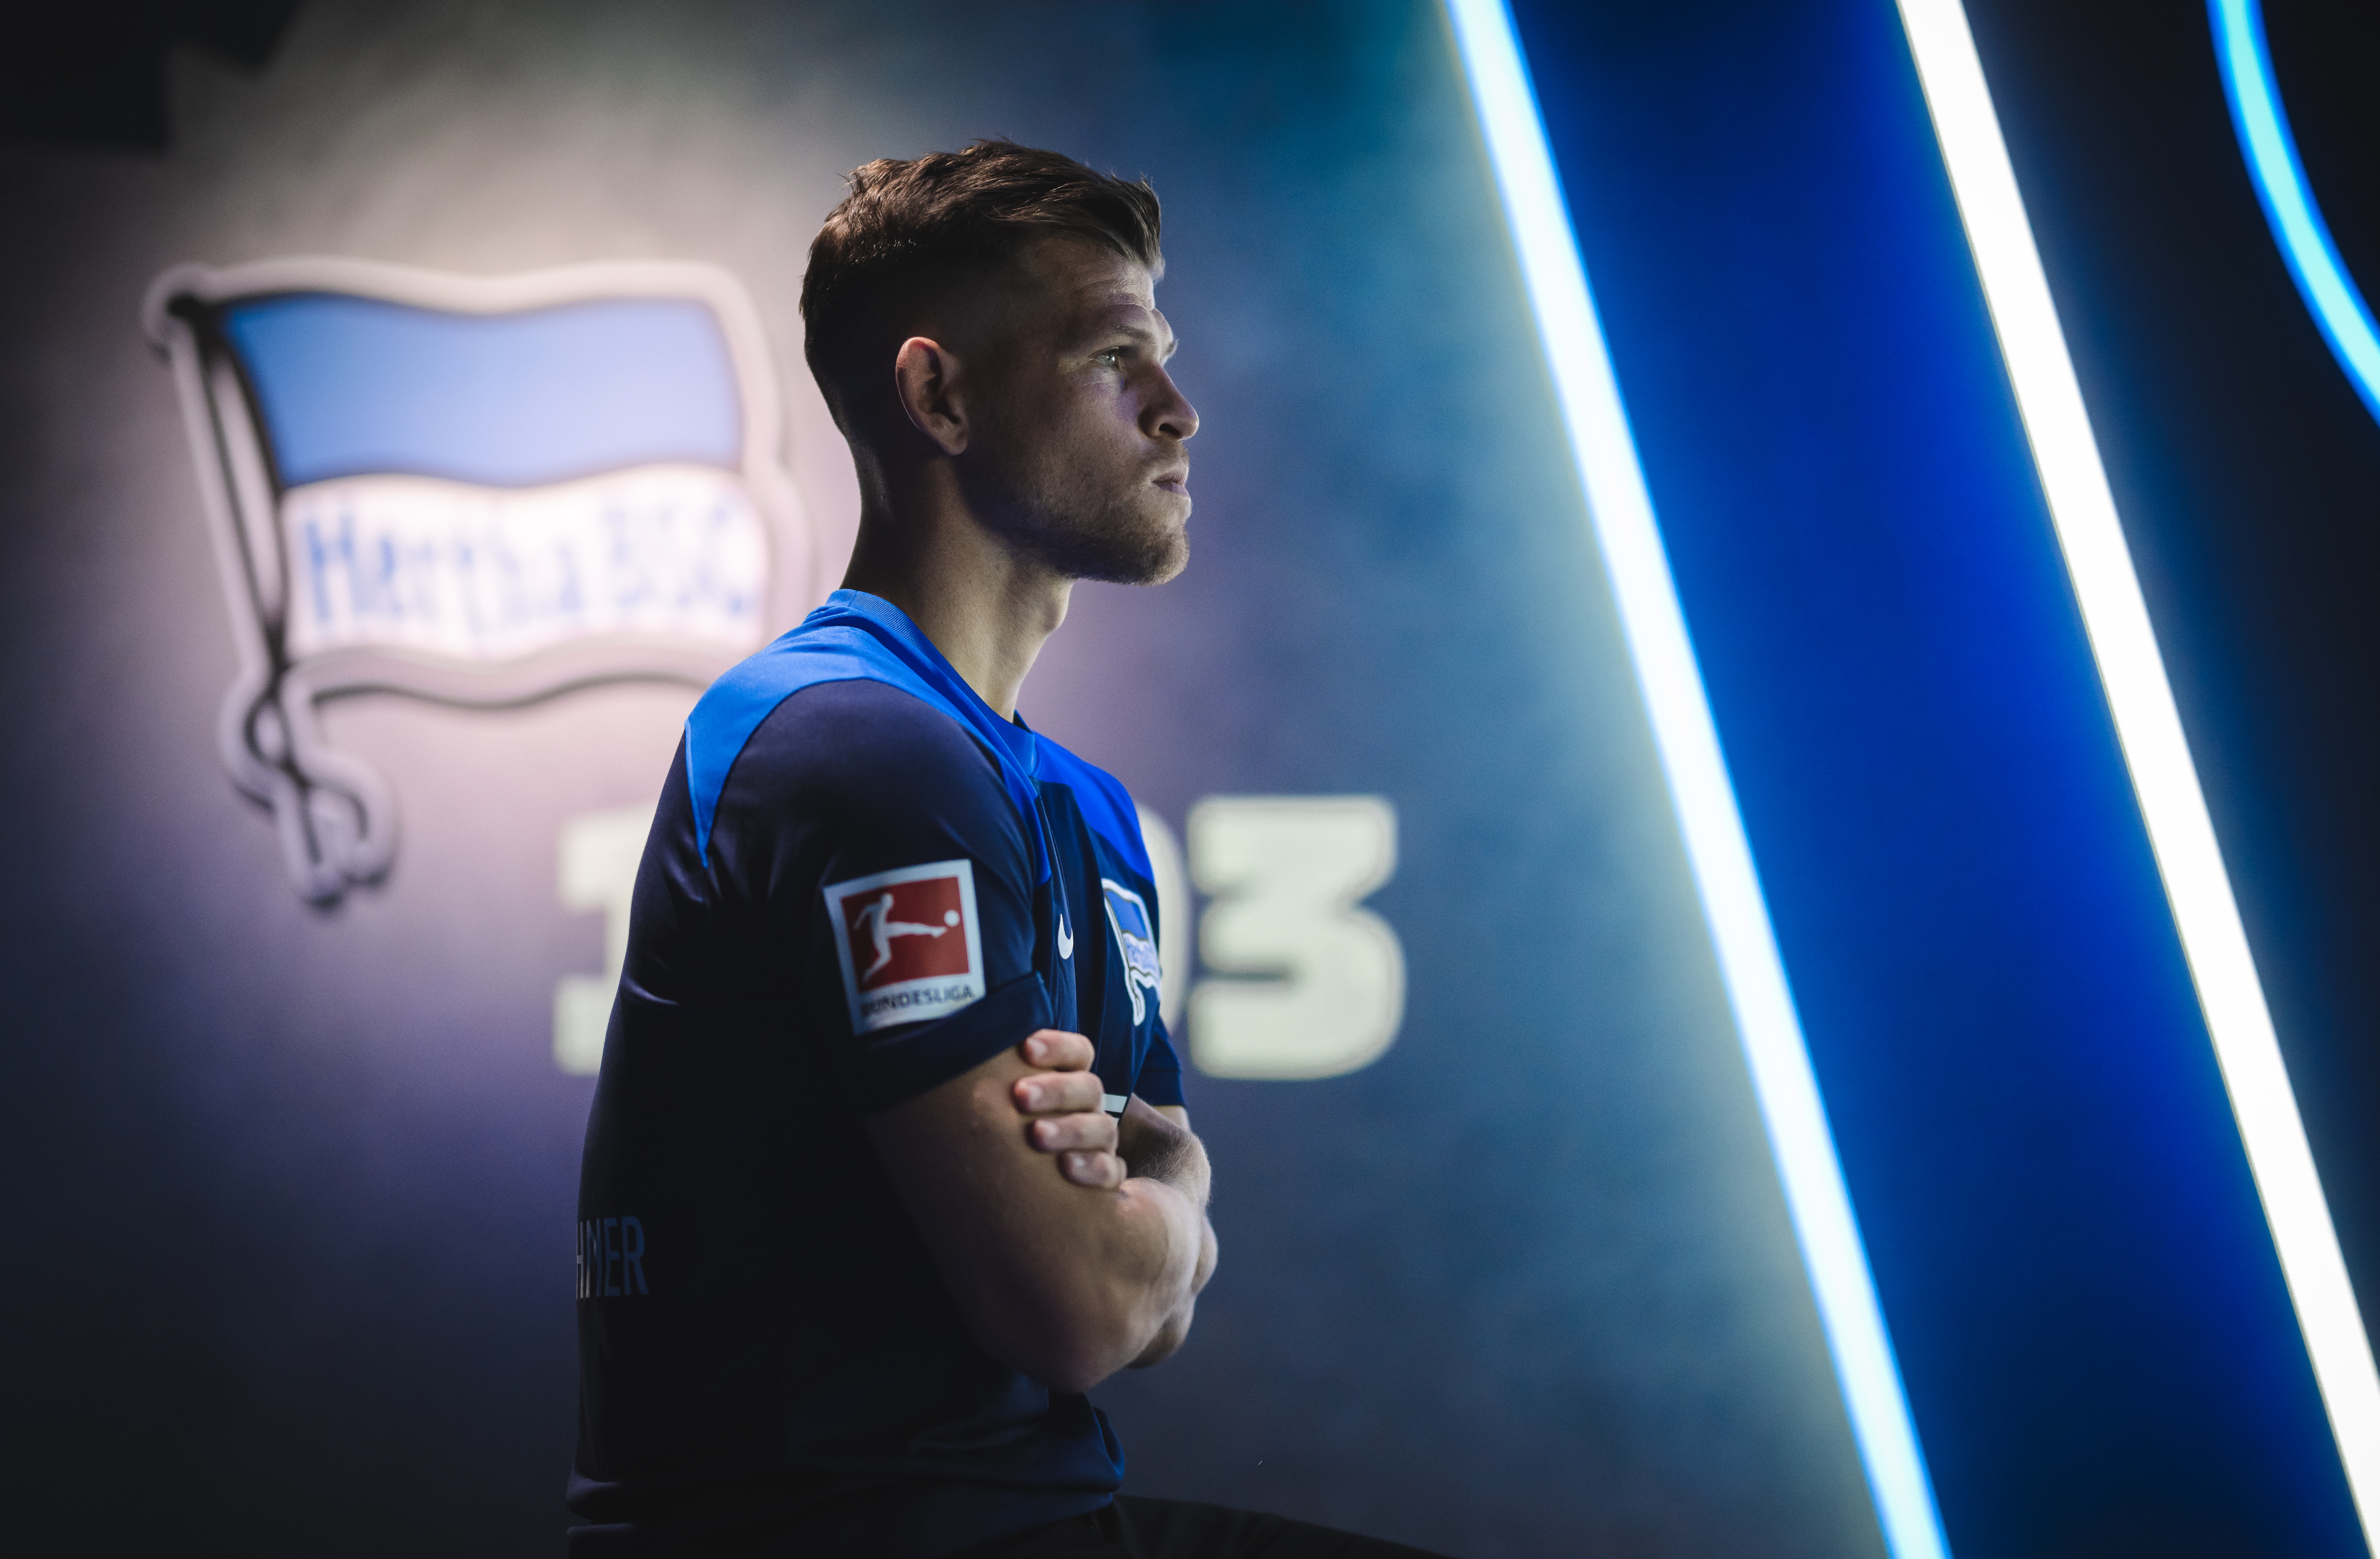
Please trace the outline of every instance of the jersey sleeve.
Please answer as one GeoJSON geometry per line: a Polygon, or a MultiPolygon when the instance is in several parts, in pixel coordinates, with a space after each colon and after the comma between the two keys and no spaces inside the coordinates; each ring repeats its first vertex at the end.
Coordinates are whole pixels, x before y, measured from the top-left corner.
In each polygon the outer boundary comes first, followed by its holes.
{"type": "Polygon", "coordinates": [[[863,1115],[888,1108],[969,1070],[1050,1021],[1048,988],[1037,971],[1033,859],[1023,824],[988,758],[950,717],[893,687],[858,681],[818,685],[793,695],[763,723],[728,776],[712,837],[722,871],[783,910],[769,918],[795,944],[807,1029],[823,1042],[847,1107],[863,1115]],[[740,859],[734,825],[748,814],[765,819],[773,846],[740,859]]]}
{"type": "Polygon", "coordinates": [[[1148,1104],[1159,1106],[1186,1106],[1183,1086],[1182,1067],[1161,1015],[1154,1020],[1150,1041],[1132,1091],[1148,1104]]]}

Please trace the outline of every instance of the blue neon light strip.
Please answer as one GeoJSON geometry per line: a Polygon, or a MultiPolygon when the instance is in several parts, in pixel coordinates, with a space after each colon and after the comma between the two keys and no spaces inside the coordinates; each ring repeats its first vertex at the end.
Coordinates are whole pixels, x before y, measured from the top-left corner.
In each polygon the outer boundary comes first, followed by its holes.
{"type": "Polygon", "coordinates": [[[2216,50],[2233,120],[2252,180],[2280,250],[2312,314],[2340,364],[2375,418],[2380,418],[2380,327],[2345,265],[2312,193],[2281,102],[2269,55],[2259,0],[2209,0],[2216,50]]]}
{"type": "Polygon", "coordinates": [[[1648,493],[1506,0],[1448,0],[1447,10],[1464,65],[1612,587],[1853,1431],[1866,1469],[1886,1543],[1895,1559],[1948,1559],[1949,1552],[1901,1382],[1648,493]]]}
{"type": "MultiPolygon", "coordinates": [[[[2236,1121],[2369,1547],[2380,1551],[2380,1381],[2157,645],[1969,28],[1960,0],[1898,0],[2042,485],[2236,1121]]],[[[2319,238],[2336,276],[2337,256],[2313,213],[2269,92],[2270,74],[2250,6],[2215,0],[2219,30],[2238,19],[2254,48],[2224,54],[2248,53],[2265,87],[2263,119],[2241,111],[2252,164],[2262,165],[2258,146],[2277,148],[2294,179],[2297,205],[2267,200],[2277,227],[2290,209],[2319,238]]],[[[2372,342],[2371,318],[2353,298],[2364,342],[2372,342]]],[[[2252,92],[2234,95],[2235,105],[2258,102],[2252,92]]]]}

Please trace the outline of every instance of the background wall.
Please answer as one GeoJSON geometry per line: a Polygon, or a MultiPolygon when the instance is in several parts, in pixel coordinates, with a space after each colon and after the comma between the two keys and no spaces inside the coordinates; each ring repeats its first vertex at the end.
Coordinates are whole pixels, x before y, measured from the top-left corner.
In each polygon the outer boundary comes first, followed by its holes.
{"type": "MultiPolygon", "coordinates": [[[[1318,1082],[1191,1081],[1226,1248],[1192,1346],[1099,1393],[1144,1492],[1265,1506],[1474,1557],[1572,1553],[1831,1556],[1881,1548],[1445,24],[1427,2],[1038,4],[917,0],[231,0],[91,6],[0,53],[0,1178],[18,1366],[0,1400],[15,1539],[33,1553],[186,1546],[199,1534],[249,1553],[555,1552],[573,1427],[570,1229],[589,1086],[553,1058],[556,982],[602,967],[603,917],[565,906],[562,841],[589,818],[650,806],[695,689],[660,682],[582,689],[504,713],[349,697],[324,711],[331,745],[370,761],[404,818],[394,871],[328,908],[301,902],[258,810],[221,766],[216,714],[238,663],[174,386],[136,314],[157,274],[186,262],[346,254],[479,276],[604,258],[702,260],[733,271],[754,297],[785,398],[786,466],[831,584],[856,511],[846,457],[801,367],[795,298],[808,240],[854,164],[1010,133],[1155,182],[1165,203],[1178,377],[1202,412],[1191,571],[1153,592],[1087,585],[1026,688],[1038,725],[1118,773],[1177,830],[1211,796],[1380,796],[1399,819],[1397,874],[1369,900],[1403,949],[1402,1028],[1378,1061],[1318,1082]]],[[[1514,6],[1953,1551],[1961,1555],[2357,1553],[2354,1516],[2122,766],[1892,6],[1514,6]]],[[[2351,1268],[2367,1293],[2380,1260],[2373,493],[2380,430],[2338,374],[2264,229],[2194,7],[1975,1],[1974,28],[2351,1268]]],[[[2372,295],[2370,36],[2349,6],[2273,0],[2282,95],[2348,262],[2372,295]]]]}
{"type": "MultiPolygon", "coordinates": [[[[2001,0],[1979,12],[1975,26],[2141,571],[2349,1261],[2362,1296],[2380,1288],[2380,1145],[2369,1127],[2380,1101],[2380,729],[2369,713],[2380,701],[2379,428],[2319,335],[2265,222],[2227,112],[2206,19],[2196,8],[2119,3],[2077,8],[2001,0]]],[[[2365,299],[2380,296],[2380,116],[2364,67],[2380,54],[2380,20],[2368,8],[2322,0],[2268,0],[2264,12],[2281,97],[2317,203],[2365,299]]]]}
{"type": "Polygon", "coordinates": [[[1376,793],[1398,809],[1402,866],[1372,905],[1401,936],[1411,985],[1402,1034],[1371,1068],[1316,1084],[1193,1081],[1193,1109],[1214,1151],[1225,1261],[1190,1348],[1162,1370],[1104,1386],[1141,1491],[1269,1507],[1470,1555],[1876,1553],[1876,1531],[1442,22],[1429,5],[316,3],[251,67],[173,52],[162,151],[15,141],[1,149],[0,691],[14,728],[0,760],[0,966],[16,998],[0,1053],[14,1248],[29,1257],[6,1299],[23,1360],[1,1407],[22,1540],[38,1552],[107,1551],[219,1534],[252,1553],[554,1552],[573,1423],[570,1207],[589,1082],[556,1071],[549,1040],[555,980],[601,967],[601,921],[556,901],[556,838],[573,816],[650,801],[693,690],[615,686],[498,714],[369,697],[328,708],[328,737],[388,776],[406,817],[394,873],[325,911],[291,892],[267,818],[234,793],[214,755],[214,713],[236,662],[173,388],[135,319],[149,280],[173,263],[332,252],[483,274],[623,256],[703,259],[733,269],[758,298],[788,399],[789,467],[826,556],[840,561],[856,506],[845,458],[800,368],[795,298],[806,244],[850,165],[1003,132],[1153,179],[1164,199],[1181,383],[1201,408],[1192,572],[1155,593],[1087,586],[1029,687],[1026,711],[1175,822],[1204,795],[1376,793]]]}

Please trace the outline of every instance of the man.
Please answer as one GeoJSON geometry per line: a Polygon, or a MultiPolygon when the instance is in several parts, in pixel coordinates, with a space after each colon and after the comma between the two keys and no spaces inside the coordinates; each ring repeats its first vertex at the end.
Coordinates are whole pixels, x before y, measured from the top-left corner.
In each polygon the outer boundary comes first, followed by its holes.
{"type": "Polygon", "coordinates": [[[720,680],[696,707],[663,792],[636,888],[629,951],[589,1128],[580,1197],[581,1434],[571,1490],[574,1554],[728,1553],[887,1555],[1390,1552],[1272,1517],[1116,1497],[1123,1453],[1084,1391],[1119,1369],[1154,1364],[1180,1346],[1216,1259],[1205,1153],[1184,1112],[1179,1066],[1157,1006],[1155,889],[1128,794],[1015,718],[1017,690],[1080,579],[1160,583],[1186,561],[1187,444],[1198,419],[1165,370],[1173,337],[1152,296],[1160,267],[1155,195],[1049,152],[993,140],[953,153],[865,165],[815,241],[802,295],[808,360],[858,466],[862,521],[844,587],[799,627],[720,680]]]}

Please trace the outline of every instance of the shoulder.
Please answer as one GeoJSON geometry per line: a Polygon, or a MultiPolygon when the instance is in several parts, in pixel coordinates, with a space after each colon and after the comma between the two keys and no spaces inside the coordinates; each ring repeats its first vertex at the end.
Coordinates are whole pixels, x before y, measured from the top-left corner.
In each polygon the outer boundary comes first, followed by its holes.
{"type": "Polygon", "coordinates": [[[898,687],[870,678],[819,682],[787,696],[753,733],[745,756],[805,771],[895,767],[918,762],[949,766],[996,784],[996,771],[974,740],[949,714],[898,687]]]}
{"type": "Polygon", "coordinates": [[[973,862],[976,890],[987,911],[1014,912],[1012,898],[1029,906],[1033,877],[1026,828],[990,760],[949,715],[896,688],[868,680],[819,683],[790,695],[756,727],[720,789],[705,867],[724,902],[806,905],[821,884],[852,881],[884,871],[964,859],[973,862]]]}
{"type": "Polygon", "coordinates": [[[950,716],[909,693],[882,682],[860,679],[815,684],[788,696],[754,731],[729,776],[726,798],[802,803],[806,810],[821,807],[842,814],[903,811],[970,812],[988,808],[1002,814],[1010,810],[996,768],[968,733],[950,716]]]}

